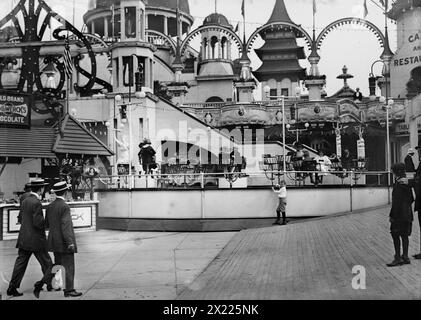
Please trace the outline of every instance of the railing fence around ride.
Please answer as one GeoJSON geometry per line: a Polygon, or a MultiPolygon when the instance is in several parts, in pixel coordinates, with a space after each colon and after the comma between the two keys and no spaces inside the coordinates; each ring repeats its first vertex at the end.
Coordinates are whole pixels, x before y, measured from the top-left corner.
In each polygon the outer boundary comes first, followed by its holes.
{"type": "Polygon", "coordinates": [[[326,173],[318,171],[271,171],[249,172],[241,172],[232,170],[231,172],[217,173],[159,173],[136,175],[124,175],[102,176],[95,178],[94,183],[96,190],[148,189],[221,189],[244,188],[269,188],[280,183],[283,179],[289,187],[299,188],[305,187],[388,187],[388,172],[382,171],[368,172],[370,171],[330,171],[326,173]]]}

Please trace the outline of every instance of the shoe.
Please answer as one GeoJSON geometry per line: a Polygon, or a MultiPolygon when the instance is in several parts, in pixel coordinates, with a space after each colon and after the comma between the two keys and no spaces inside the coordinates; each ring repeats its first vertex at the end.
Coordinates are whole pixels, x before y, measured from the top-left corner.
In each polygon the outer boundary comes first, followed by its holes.
{"type": "Polygon", "coordinates": [[[23,296],[23,294],[19,292],[18,292],[16,288],[11,288],[7,289],[7,295],[9,296],[18,297],[23,296]]]}
{"type": "Polygon", "coordinates": [[[33,292],[35,297],[38,299],[39,299],[40,293],[40,291],[44,290],[41,288],[43,287],[35,287],[33,292]]]}
{"type": "Polygon", "coordinates": [[[400,266],[404,264],[404,261],[400,258],[397,259],[396,257],[391,263],[387,264],[387,267],[393,267],[400,266]]]}
{"type": "Polygon", "coordinates": [[[415,258],[416,259],[421,259],[421,253],[417,254],[412,256],[415,258]]]}
{"type": "Polygon", "coordinates": [[[75,291],[77,290],[71,290],[73,291],[64,292],[64,296],[67,297],[77,297],[82,296],[82,293],[80,292],[75,291]]]}
{"type": "Polygon", "coordinates": [[[280,221],[278,220],[274,222],[273,225],[280,225],[280,221]]]}
{"type": "Polygon", "coordinates": [[[402,255],[403,264],[410,264],[411,263],[409,258],[407,257],[403,257],[402,255]]]}

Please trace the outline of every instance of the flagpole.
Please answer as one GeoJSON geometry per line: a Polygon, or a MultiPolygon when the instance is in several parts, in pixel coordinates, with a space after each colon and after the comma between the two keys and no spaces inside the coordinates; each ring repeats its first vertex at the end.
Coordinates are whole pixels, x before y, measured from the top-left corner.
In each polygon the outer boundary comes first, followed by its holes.
{"type": "Polygon", "coordinates": [[[245,0],[243,0],[242,12],[243,14],[243,39],[245,43],[246,37],[246,26],[245,11],[245,0]]]}
{"type": "Polygon", "coordinates": [[[315,35],[315,28],[316,22],[315,22],[316,6],[316,0],[313,0],[313,35],[315,35]]]}

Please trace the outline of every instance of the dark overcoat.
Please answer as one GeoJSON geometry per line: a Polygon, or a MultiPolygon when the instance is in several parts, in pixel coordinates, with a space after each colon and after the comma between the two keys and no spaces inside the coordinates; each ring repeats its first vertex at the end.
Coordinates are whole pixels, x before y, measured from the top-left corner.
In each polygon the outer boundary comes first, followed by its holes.
{"type": "Polygon", "coordinates": [[[411,187],[408,182],[407,178],[399,178],[394,184],[392,194],[392,207],[390,213],[390,217],[393,221],[412,222],[413,220],[412,204],[414,200],[411,187]]]}
{"type": "Polygon", "coordinates": [[[47,207],[46,216],[46,227],[49,228],[48,245],[48,251],[52,252],[63,253],[69,253],[68,248],[72,243],[75,247],[75,252],[77,252],[77,247],[71,215],[70,209],[69,205],[62,199],[58,198],[47,207]]]}
{"type": "Polygon", "coordinates": [[[22,249],[29,251],[36,252],[44,250],[47,248],[47,244],[45,230],[45,222],[42,209],[42,205],[39,199],[35,195],[31,194],[22,202],[19,215],[21,224],[21,228],[20,229],[16,247],[22,249]]]}
{"type": "Polygon", "coordinates": [[[416,196],[414,212],[418,212],[418,214],[421,214],[421,170],[421,164],[420,164],[417,169],[415,175],[413,185],[416,196]]]}

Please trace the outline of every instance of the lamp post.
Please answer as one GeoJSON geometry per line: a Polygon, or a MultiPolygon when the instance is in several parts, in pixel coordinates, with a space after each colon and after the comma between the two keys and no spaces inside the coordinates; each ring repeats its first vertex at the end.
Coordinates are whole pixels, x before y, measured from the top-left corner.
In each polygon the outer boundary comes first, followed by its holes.
{"type": "MultiPolygon", "coordinates": [[[[129,172],[130,176],[133,176],[132,168],[132,164],[133,160],[132,161],[133,154],[132,139],[133,141],[132,122],[132,106],[137,104],[135,103],[128,102],[130,103],[126,104],[128,111],[128,120],[129,128],[128,126],[129,132],[129,172]]],[[[146,97],[146,93],[142,91],[135,93],[136,98],[140,99],[144,99],[146,97]]],[[[114,99],[118,103],[122,101],[122,96],[120,95],[116,95],[114,99]]]]}
{"type": "Polygon", "coordinates": [[[387,159],[386,163],[388,174],[388,183],[390,186],[390,180],[391,162],[390,141],[390,135],[389,120],[389,116],[390,110],[394,103],[394,100],[392,99],[387,100],[387,98],[382,96],[378,99],[381,103],[385,103],[386,115],[386,121],[387,147],[387,159]]]}
{"type": "MultiPolygon", "coordinates": [[[[263,90],[266,95],[266,97],[270,99],[271,98],[277,99],[282,101],[282,121],[283,149],[283,171],[285,176],[286,170],[286,138],[285,133],[286,129],[285,118],[285,100],[286,96],[283,95],[279,96],[269,96],[271,88],[269,86],[265,86],[263,90]]],[[[300,91],[301,93],[301,88],[297,87],[296,90],[296,94],[298,95],[300,91]]],[[[296,96],[292,98],[296,98],[298,96],[296,96]]]]}

